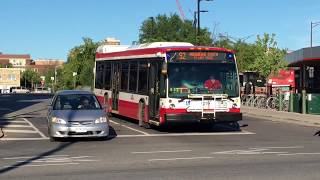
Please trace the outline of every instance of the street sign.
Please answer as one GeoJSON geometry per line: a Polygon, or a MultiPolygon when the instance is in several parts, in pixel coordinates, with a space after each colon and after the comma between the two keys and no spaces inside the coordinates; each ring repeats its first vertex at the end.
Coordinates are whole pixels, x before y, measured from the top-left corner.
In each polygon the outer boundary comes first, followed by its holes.
{"type": "Polygon", "coordinates": [[[54,81],[55,78],[53,77],[51,77],[51,81],[54,81]]]}
{"type": "Polygon", "coordinates": [[[73,76],[76,76],[77,74],[77,72],[73,72],[73,76]]]}

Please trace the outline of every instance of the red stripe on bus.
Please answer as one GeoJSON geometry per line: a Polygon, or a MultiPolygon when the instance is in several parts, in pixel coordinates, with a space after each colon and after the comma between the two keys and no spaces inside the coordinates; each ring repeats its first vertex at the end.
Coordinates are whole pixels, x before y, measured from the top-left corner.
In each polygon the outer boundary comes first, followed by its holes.
{"type": "Polygon", "coordinates": [[[234,53],[234,51],[223,48],[205,47],[164,47],[160,48],[152,48],[140,49],[121,51],[117,52],[105,53],[96,53],[96,58],[101,58],[120,57],[124,56],[143,55],[154,54],[159,53],[157,52],[164,53],[174,51],[193,51],[197,48],[201,48],[200,52],[201,51],[212,51],[227,52],[234,53]]]}

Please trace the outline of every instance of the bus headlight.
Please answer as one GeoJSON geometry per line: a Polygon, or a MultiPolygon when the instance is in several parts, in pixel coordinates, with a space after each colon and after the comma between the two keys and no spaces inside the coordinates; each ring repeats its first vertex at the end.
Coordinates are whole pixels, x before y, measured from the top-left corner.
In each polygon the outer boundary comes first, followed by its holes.
{"type": "Polygon", "coordinates": [[[54,117],[52,117],[51,122],[58,124],[66,124],[66,121],[60,118],[54,117]]]}
{"type": "Polygon", "coordinates": [[[95,120],[95,124],[103,123],[107,123],[108,121],[106,117],[101,117],[99,118],[98,118],[95,120]]]}

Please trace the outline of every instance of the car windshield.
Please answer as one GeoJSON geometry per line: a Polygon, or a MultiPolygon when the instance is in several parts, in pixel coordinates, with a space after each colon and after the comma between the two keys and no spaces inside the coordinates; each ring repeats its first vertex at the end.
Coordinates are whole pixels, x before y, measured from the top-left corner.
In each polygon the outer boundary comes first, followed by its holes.
{"type": "Polygon", "coordinates": [[[94,95],[90,94],[76,94],[72,95],[58,95],[55,101],[53,108],[53,110],[87,110],[102,109],[101,106],[94,95]]]}
{"type": "Polygon", "coordinates": [[[184,98],[188,96],[188,94],[228,94],[229,97],[234,97],[239,96],[238,78],[235,63],[170,63],[168,68],[169,86],[169,97],[184,98]]]}

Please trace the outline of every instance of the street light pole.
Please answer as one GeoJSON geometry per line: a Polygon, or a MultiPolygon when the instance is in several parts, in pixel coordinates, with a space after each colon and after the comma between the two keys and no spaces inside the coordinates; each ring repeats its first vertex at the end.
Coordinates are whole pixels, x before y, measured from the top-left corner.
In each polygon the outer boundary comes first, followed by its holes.
{"type": "Polygon", "coordinates": [[[313,28],[314,28],[319,25],[320,25],[320,22],[311,22],[310,31],[310,48],[314,47],[313,46],[313,28]]]}
{"type": "Polygon", "coordinates": [[[74,90],[76,87],[76,80],[77,72],[73,72],[73,79],[74,83],[73,81],[74,85],[74,90]]]}
{"type": "Polygon", "coordinates": [[[197,37],[198,37],[200,30],[200,1],[202,0],[197,0],[197,37]]]}
{"type": "MultiPolygon", "coordinates": [[[[203,1],[201,0],[197,0],[197,22],[196,37],[198,41],[198,37],[200,33],[200,13],[203,12],[209,12],[207,11],[201,11],[200,8],[200,1],[203,1]]],[[[214,1],[212,0],[204,0],[207,1],[214,1]]]]}

